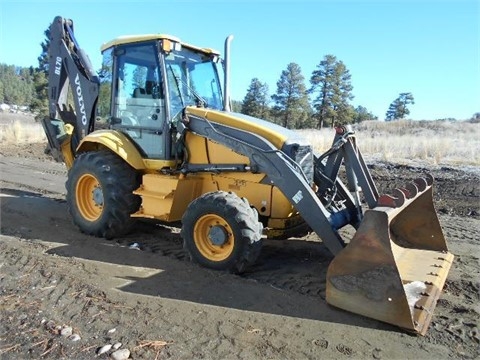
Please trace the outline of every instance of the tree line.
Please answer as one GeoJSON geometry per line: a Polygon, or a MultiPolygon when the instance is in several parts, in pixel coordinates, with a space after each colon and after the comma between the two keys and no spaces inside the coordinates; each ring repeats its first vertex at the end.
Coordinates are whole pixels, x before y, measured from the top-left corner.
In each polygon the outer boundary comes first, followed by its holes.
{"type": "Polygon", "coordinates": [[[46,39],[40,44],[42,51],[38,59],[38,67],[22,67],[14,65],[8,65],[4,63],[0,63],[0,103],[11,105],[27,106],[29,110],[35,113],[37,120],[42,118],[48,116],[48,67],[49,27],[44,33],[46,39]]]}
{"type": "MultiPolygon", "coordinates": [[[[350,102],[354,97],[352,93],[351,75],[345,64],[333,55],[326,55],[318,64],[309,79],[309,89],[305,84],[305,79],[298,64],[291,62],[282,72],[277,84],[277,92],[270,96],[268,85],[257,78],[252,79],[243,101],[234,103],[234,109],[250,116],[266,119],[288,128],[316,128],[320,129],[326,126],[342,125],[361,122],[367,120],[377,120],[378,118],[365,107],[360,105],[354,107],[350,102]]],[[[402,119],[410,113],[407,105],[414,104],[413,94],[409,93],[402,93],[390,105],[385,116],[386,121],[402,119]]]]}
{"type": "Polygon", "coordinates": [[[32,66],[27,68],[24,68],[13,65],[0,64],[0,103],[4,103],[12,105],[18,105],[27,106],[34,112],[44,111],[48,107],[47,88],[47,78],[44,72],[40,71],[32,66]]]}
{"type": "MultiPolygon", "coordinates": [[[[366,108],[360,105],[355,107],[350,103],[354,97],[352,93],[351,75],[345,64],[333,55],[326,55],[319,63],[311,74],[308,88],[299,65],[293,62],[289,63],[282,72],[276,84],[276,92],[270,96],[268,85],[257,78],[253,78],[242,101],[233,101],[232,107],[234,111],[270,121],[285,127],[298,129],[307,128],[322,128],[327,126],[341,125],[379,119],[366,108]]],[[[0,103],[30,106],[31,111],[37,113],[37,119],[48,115],[48,94],[47,90],[48,64],[49,28],[45,32],[45,39],[41,44],[42,51],[38,59],[38,67],[32,67],[24,68],[13,65],[0,64],[0,103]]],[[[414,104],[413,94],[409,93],[402,93],[390,105],[385,115],[386,121],[401,119],[409,114],[408,105],[414,104]]]]}

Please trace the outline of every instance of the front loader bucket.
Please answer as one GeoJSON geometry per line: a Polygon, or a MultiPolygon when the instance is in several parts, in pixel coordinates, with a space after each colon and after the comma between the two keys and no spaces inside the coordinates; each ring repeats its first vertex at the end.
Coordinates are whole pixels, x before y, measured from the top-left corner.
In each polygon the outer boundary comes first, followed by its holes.
{"type": "Polygon", "coordinates": [[[366,211],[364,218],[352,240],[333,260],[328,269],[326,299],[329,304],[356,313],[398,326],[422,335],[426,333],[454,257],[448,250],[433,204],[432,195],[433,178],[429,175],[427,179],[418,179],[404,189],[395,190],[395,197],[385,196],[380,197],[377,207],[366,211]]]}

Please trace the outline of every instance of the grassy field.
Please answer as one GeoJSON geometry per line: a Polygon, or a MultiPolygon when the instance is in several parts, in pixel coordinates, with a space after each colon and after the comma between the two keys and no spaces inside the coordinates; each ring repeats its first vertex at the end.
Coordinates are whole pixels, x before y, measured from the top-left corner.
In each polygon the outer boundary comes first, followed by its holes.
{"type": "Polygon", "coordinates": [[[42,125],[34,120],[33,115],[30,115],[18,113],[12,113],[0,112],[0,142],[5,145],[14,144],[46,142],[46,137],[42,125]]]}
{"type": "MultiPolygon", "coordinates": [[[[357,142],[367,162],[384,161],[405,164],[418,164],[448,166],[480,166],[480,124],[461,121],[412,121],[402,120],[393,122],[369,121],[354,126],[357,136],[357,142]]],[[[33,116],[28,115],[4,113],[0,113],[0,140],[2,144],[46,142],[46,140],[42,126],[34,120],[33,116]]],[[[327,150],[331,146],[334,135],[334,129],[324,129],[320,130],[306,130],[298,131],[313,144],[315,150],[320,153],[327,150]]]]}
{"type": "MultiPolygon", "coordinates": [[[[393,122],[369,121],[354,126],[357,138],[357,144],[367,160],[373,161],[378,160],[405,164],[420,163],[432,165],[469,165],[476,166],[480,165],[480,123],[437,121],[412,121],[402,120],[393,122]]],[[[331,146],[334,135],[334,129],[315,130],[301,131],[312,143],[316,151],[321,152],[325,151],[331,146]]]]}

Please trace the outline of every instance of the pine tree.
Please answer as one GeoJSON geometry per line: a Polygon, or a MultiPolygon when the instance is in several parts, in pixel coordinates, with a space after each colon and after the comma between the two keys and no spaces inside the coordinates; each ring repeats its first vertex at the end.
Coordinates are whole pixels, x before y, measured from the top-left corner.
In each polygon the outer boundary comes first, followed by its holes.
{"type": "Polygon", "coordinates": [[[45,37],[44,41],[40,44],[42,51],[39,57],[37,58],[38,62],[38,68],[34,69],[32,77],[33,77],[34,94],[30,104],[31,110],[37,112],[36,119],[39,120],[49,115],[48,98],[48,81],[49,61],[49,57],[48,53],[50,44],[50,28],[48,27],[44,32],[45,37]]]}
{"type": "Polygon", "coordinates": [[[31,76],[27,68],[16,67],[15,65],[0,64],[0,78],[2,93],[2,102],[13,105],[28,105],[32,98],[33,92],[31,76]]]}
{"type": "Polygon", "coordinates": [[[49,57],[48,53],[50,44],[50,27],[48,27],[44,32],[45,37],[44,41],[40,43],[40,45],[42,49],[42,51],[40,55],[37,59],[39,64],[38,69],[48,74],[49,61],[49,57]]]}
{"type": "Polygon", "coordinates": [[[412,93],[400,93],[399,97],[392,102],[389,107],[386,113],[386,121],[390,121],[394,120],[403,119],[406,115],[410,114],[410,110],[406,106],[410,104],[414,104],[414,99],[412,93]]]}
{"type": "Polygon", "coordinates": [[[338,61],[336,57],[332,55],[326,55],[322,61],[317,65],[317,69],[313,71],[310,79],[311,87],[309,93],[316,95],[313,101],[313,106],[315,111],[314,116],[317,123],[317,127],[321,129],[327,121],[332,127],[336,123],[342,124],[351,123],[355,114],[349,102],[353,97],[352,93],[351,76],[348,70],[342,61],[338,61]]]}
{"type": "Polygon", "coordinates": [[[369,120],[378,120],[378,117],[369,112],[368,109],[360,105],[354,109],[355,113],[354,118],[354,123],[358,123],[369,120]]]}
{"type": "Polygon", "coordinates": [[[246,94],[243,100],[241,109],[241,113],[258,118],[263,119],[268,119],[270,116],[270,110],[268,104],[268,84],[260,82],[258,78],[253,78],[248,89],[246,94]]]}
{"type": "Polygon", "coordinates": [[[41,71],[35,70],[33,74],[33,79],[34,95],[32,100],[30,104],[30,109],[37,114],[35,119],[39,120],[48,115],[48,81],[45,72],[41,71]]]}
{"type": "Polygon", "coordinates": [[[100,84],[99,94],[97,102],[97,113],[100,118],[107,119],[110,114],[111,106],[111,94],[112,80],[113,64],[113,60],[110,49],[103,54],[103,58],[101,67],[98,73],[100,84]]]}
{"type": "Polygon", "coordinates": [[[271,98],[276,102],[273,110],[276,120],[281,125],[288,128],[307,128],[311,126],[310,118],[311,114],[311,110],[303,76],[299,65],[295,63],[291,63],[287,65],[287,69],[283,71],[280,78],[277,83],[277,92],[271,98]]]}
{"type": "Polygon", "coordinates": [[[241,113],[242,106],[242,102],[237,100],[231,100],[231,111],[235,113],[241,113]]]}

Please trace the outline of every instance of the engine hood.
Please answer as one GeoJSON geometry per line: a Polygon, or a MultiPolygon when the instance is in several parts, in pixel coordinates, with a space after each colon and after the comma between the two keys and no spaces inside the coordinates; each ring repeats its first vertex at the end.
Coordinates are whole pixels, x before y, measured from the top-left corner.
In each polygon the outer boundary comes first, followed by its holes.
{"type": "Polygon", "coordinates": [[[284,149],[296,144],[300,146],[305,146],[310,145],[301,135],[294,131],[275,124],[268,121],[238,113],[215,110],[205,108],[187,107],[186,112],[204,118],[212,122],[247,131],[263,137],[273,144],[278,149],[284,149]]]}

